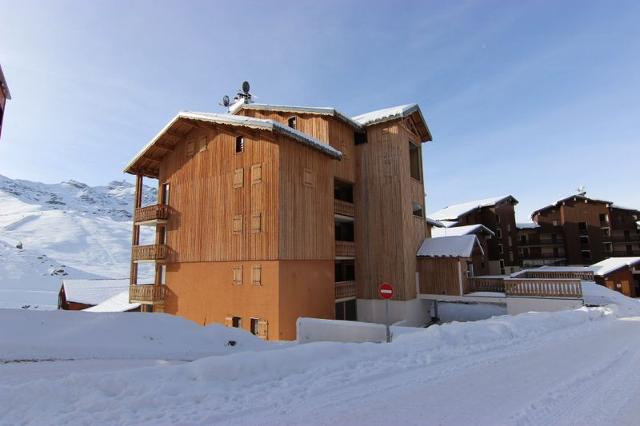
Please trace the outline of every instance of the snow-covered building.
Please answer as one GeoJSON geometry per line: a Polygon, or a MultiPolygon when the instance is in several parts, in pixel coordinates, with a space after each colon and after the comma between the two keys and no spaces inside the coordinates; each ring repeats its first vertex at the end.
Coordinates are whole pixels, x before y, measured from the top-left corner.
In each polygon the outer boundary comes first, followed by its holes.
{"type": "Polygon", "coordinates": [[[140,189],[143,177],[158,179],[158,204],[145,206],[136,198],[132,259],[130,301],[142,304],[142,309],[178,314],[201,324],[216,322],[243,328],[268,339],[294,339],[297,317],[352,319],[379,322],[384,320],[383,302],[377,297],[380,282],[394,283],[395,291],[391,312],[393,321],[427,316],[428,306],[418,298],[416,284],[417,250],[429,234],[425,213],[421,144],[433,140],[418,104],[388,108],[350,117],[333,108],[254,104],[241,99],[232,106],[229,114],[178,113],[124,169],[135,176],[140,189]],[[141,226],[154,225],[158,235],[154,245],[141,245],[138,234],[141,226]],[[138,280],[138,263],[153,262],[156,273],[153,282],[138,280]]]}
{"type": "Polygon", "coordinates": [[[129,304],[128,297],[129,283],[129,279],[64,279],[62,282],[59,292],[58,305],[58,309],[67,310],[83,310],[101,305],[107,302],[106,306],[96,309],[95,312],[122,312],[140,309],[138,304],[129,304]],[[123,299],[123,293],[127,295],[127,304],[121,303],[123,299]]]}
{"type": "Polygon", "coordinates": [[[2,131],[3,119],[6,106],[6,101],[11,99],[11,95],[4,75],[0,64],[0,136],[1,138],[2,131]]]}

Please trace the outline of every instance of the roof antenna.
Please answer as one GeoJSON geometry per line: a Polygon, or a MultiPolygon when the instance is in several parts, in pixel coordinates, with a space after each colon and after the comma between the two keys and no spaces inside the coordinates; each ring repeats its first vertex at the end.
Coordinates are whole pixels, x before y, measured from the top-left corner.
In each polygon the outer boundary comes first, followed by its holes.
{"type": "Polygon", "coordinates": [[[227,112],[229,112],[230,103],[230,99],[228,95],[224,95],[221,102],[218,104],[221,106],[225,106],[223,107],[227,108],[227,112]]]}
{"type": "Polygon", "coordinates": [[[243,100],[245,104],[248,104],[252,102],[252,95],[250,92],[250,85],[248,81],[244,81],[242,84],[241,88],[237,93],[234,99],[236,101],[243,100]]]}
{"type": "Polygon", "coordinates": [[[586,192],[586,187],[583,185],[582,185],[577,188],[577,195],[585,197],[583,196],[585,196],[587,191],[586,192]]]}

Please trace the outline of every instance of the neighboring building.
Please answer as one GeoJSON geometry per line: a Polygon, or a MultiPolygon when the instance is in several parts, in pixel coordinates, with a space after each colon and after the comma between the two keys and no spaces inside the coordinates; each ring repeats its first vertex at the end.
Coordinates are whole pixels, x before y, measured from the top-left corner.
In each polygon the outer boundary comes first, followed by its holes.
{"type": "Polygon", "coordinates": [[[7,83],[1,67],[0,65],[0,136],[1,138],[4,114],[6,106],[6,101],[12,98],[11,97],[7,83]]]}
{"type": "Polygon", "coordinates": [[[517,247],[518,232],[515,219],[515,206],[518,202],[512,195],[501,196],[453,205],[429,215],[431,219],[442,222],[448,227],[453,227],[476,224],[482,224],[494,233],[495,237],[488,241],[489,274],[508,274],[519,270],[521,265],[517,247]]]}
{"type": "MultiPolygon", "coordinates": [[[[532,219],[540,227],[536,229],[541,233],[540,238],[549,233],[558,235],[562,234],[565,255],[563,260],[559,260],[558,264],[579,265],[588,265],[612,256],[631,256],[640,255],[640,229],[637,223],[640,218],[640,211],[615,206],[612,202],[590,198],[582,194],[578,194],[561,199],[555,203],[533,212],[532,219]]],[[[531,232],[521,232],[521,236],[531,232]]]]}
{"type": "MultiPolygon", "coordinates": [[[[59,292],[58,303],[58,309],[65,310],[82,310],[94,307],[103,303],[111,299],[124,293],[128,293],[129,285],[129,280],[125,279],[63,279],[59,292]]],[[[139,305],[129,305],[125,311],[139,309],[139,305]]]]}
{"type": "Polygon", "coordinates": [[[640,257],[616,257],[609,258],[595,264],[591,265],[590,269],[594,271],[596,282],[618,292],[630,297],[640,297],[640,257]]]}
{"type": "Polygon", "coordinates": [[[495,234],[490,229],[483,225],[478,224],[476,225],[468,225],[456,227],[435,227],[431,228],[431,237],[434,238],[453,236],[472,235],[476,236],[480,245],[481,251],[479,255],[473,257],[473,262],[471,272],[472,276],[486,275],[490,274],[488,254],[489,240],[495,237],[495,234]]]}
{"type": "Polygon", "coordinates": [[[547,265],[565,265],[567,260],[566,257],[564,237],[562,227],[544,223],[540,225],[533,223],[528,224],[518,223],[518,242],[517,240],[519,255],[522,263],[522,267],[526,268],[547,265]]]}
{"type": "Polygon", "coordinates": [[[390,307],[393,322],[428,314],[424,301],[416,296],[417,251],[429,232],[425,217],[421,143],[433,139],[417,104],[385,109],[350,118],[334,109],[252,104],[241,101],[231,108],[231,114],[179,113],[124,169],[137,177],[132,258],[130,300],[142,304],[145,311],[161,311],[186,317],[200,324],[219,323],[244,328],[261,337],[272,339],[294,339],[297,317],[335,318],[383,322],[385,305],[378,297],[378,284],[386,281],[394,284],[396,293],[390,307]],[[158,205],[141,206],[142,177],[159,179],[158,205]],[[154,282],[137,282],[139,262],[154,262],[156,273],[154,282]],[[156,226],[156,244],[140,246],[140,225],[156,226]]]}

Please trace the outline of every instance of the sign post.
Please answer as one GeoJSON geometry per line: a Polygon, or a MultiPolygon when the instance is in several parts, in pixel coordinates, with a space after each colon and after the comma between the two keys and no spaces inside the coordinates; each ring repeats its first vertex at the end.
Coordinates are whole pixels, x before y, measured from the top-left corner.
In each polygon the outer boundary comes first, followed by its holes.
{"type": "Polygon", "coordinates": [[[389,321],[389,300],[394,296],[394,290],[392,285],[388,283],[385,282],[379,285],[379,297],[385,300],[385,315],[386,335],[386,339],[387,343],[391,342],[391,337],[389,321]]]}

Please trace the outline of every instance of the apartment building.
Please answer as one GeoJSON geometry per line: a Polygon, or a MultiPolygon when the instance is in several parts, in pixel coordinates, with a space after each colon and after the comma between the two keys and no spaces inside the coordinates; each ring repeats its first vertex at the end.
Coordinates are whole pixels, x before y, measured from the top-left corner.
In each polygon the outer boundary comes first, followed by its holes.
{"type": "Polygon", "coordinates": [[[4,114],[6,106],[6,101],[11,99],[11,97],[7,83],[4,75],[0,64],[0,136],[1,138],[4,114]]]}
{"type": "Polygon", "coordinates": [[[180,113],[166,125],[124,169],[136,177],[135,217],[133,226],[130,302],[141,303],[144,311],[159,311],[179,315],[201,324],[220,323],[243,328],[265,339],[294,339],[296,318],[303,316],[382,322],[384,310],[377,291],[380,282],[392,282],[396,290],[390,313],[394,322],[415,315],[427,315],[423,300],[417,298],[417,251],[429,232],[425,217],[421,144],[433,139],[417,104],[399,106],[350,117],[332,108],[322,108],[256,104],[241,96],[227,114],[180,113]],[[156,205],[141,206],[142,179],[158,179],[159,197],[156,205]],[[140,244],[140,226],[155,226],[156,238],[154,244],[140,244]],[[139,265],[150,261],[155,271],[154,280],[138,280],[139,265]]]}
{"type": "Polygon", "coordinates": [[[506,195],[481,200],[477,200],[449,206],[443,209],[430,214],[429,218],[440,222],[446,227],[456,227],[477,224],[483,225],[495,235],[487,241],[489,274],[509,274],[520,269],[521,263],[517,246],[518,232],[515,219],[515,207],[518,202],[512,195],[506,195]]]}

